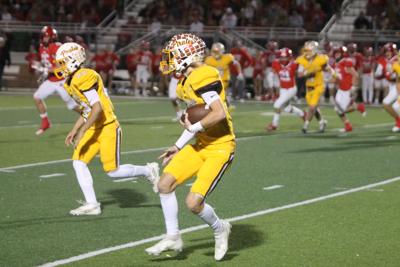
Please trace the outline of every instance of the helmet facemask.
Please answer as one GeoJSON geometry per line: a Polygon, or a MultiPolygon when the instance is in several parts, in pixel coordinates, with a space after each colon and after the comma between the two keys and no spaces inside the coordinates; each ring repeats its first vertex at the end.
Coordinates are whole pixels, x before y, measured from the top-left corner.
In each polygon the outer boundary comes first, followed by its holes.
{"type": "Polygon", "coordinates": [[[164,74],[169,74],[175,71],[177,73],[182,73],[192,64],[196,62],[202,62],[204,59],[205,50],[206,46],[203,40],[196,36],[192,34],[178,34],[173,37],[168,43],[166,47],[162,51],[162,59],[160,62],[160,71],[164,74]]]}

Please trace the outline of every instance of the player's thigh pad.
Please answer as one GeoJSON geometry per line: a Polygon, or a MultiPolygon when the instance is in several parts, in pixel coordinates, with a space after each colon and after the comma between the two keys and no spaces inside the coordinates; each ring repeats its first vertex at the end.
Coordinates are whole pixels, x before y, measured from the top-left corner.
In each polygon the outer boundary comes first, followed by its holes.
{"type": "Polygon", "coordinates": [[[200,151],[201,157],[205,160],[198,172],[196,179],[191,188],[191,192],[196,193],[201,195],[205,198],[214,190],[218,183],[221,179],[223,175],[230,165],[234,157],[235,145],[234,141],[221,144],[208,146],[200,151]]]}
{"type": "Polygon", "coordinates": [[[287,89],[280,89],[279,97],[278,98],[275,102],[273,106],[276,109],[280,109],[287,105],[291,99],[295,96],[297,92],[297,88],[295,87],[287,89]]]}
{"type": "Polygon", "coordinates": [[[91,163],[90,162],[96,155],[99,151],[100,147],[99,138],[101,134],[101,129],[88,129],[84,134],[80,141],[78,145],[75,149],[72,158],[74,160],[79,160],[84,162],[87,164],[91,163]]]}
{"type": "Polygon", "coordinates": [[[178,184],[181,184],[187,180],[193,177],[198,171],[204,162],[200,155],[200,148],[195,145],[187,145],[176,154],[164,169],[163,172],[172,175],[176,180],[178,184]]]}
{"type": "Polygon", "coordinates": [[[317,87],[316,87],[312,90],[307,90],[306,95],[306,101],[309,106],[317,106],[319,103],[321,97],[324,93],[324,89],[323,86],[319,86],[317,87]]]}
{"type": "Polygon", "coordinates": [[[383,100],[383,104],[387,105],[391,105],[393,103],[397,100],[397,95],[398,97],[396,85],[395,83],[390,83],[389,87],[389,91],[387,95],[383,100]]]}
{"type": "Polygon", "coordinates": [[[348,91],[338,90],[335,97],[335,102],[338,109],[341,114],[345,113],[351,101],[351,98],[350,91],[348,91]]]}
{"type": "Polygon", "coordinates": [[[102,163],[104,171],[107,172],[117,169],[120,163],[120,150],[122,138],[122,133],[121,129],[117,123],[112,123],[103,127],[101,135],[99,136],[100,150],[100,159],[102,163]]]}
{"type": "Polygon", "coordinates": [[[44,100],[42,99],[46,99],[49,96],[55,93],[56,91],[57,86],[57,82],[52,82],[48,80],[45,80],[39,87],[35,93],[33,94],[34,98],[44,100]]]}

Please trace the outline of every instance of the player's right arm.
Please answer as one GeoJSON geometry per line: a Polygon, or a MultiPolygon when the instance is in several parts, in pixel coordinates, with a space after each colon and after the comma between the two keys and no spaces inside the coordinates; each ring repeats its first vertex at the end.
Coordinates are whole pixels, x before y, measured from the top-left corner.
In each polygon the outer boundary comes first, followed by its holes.
{"type": "Polygon", "coordinates": [[[74,144],[74,140],[78,131],[85,122],[83,117],[81,116],[79,116],[79,117],[71,131],[68,134],[65,140],[65,145],[67,146],[72,145],[74,144]]]}

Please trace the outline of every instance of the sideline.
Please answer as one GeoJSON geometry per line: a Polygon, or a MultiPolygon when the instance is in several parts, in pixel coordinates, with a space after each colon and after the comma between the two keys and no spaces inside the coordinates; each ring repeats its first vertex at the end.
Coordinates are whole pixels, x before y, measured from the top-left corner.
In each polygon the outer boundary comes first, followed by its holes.
{"type": "MultiPolygon", "coordinates": [[[[297,207],[311,204],[329,199],[338,197],[361,191],[396,182],[400,180],[400,176],[379,182],[370,184],[363,186],[339,192],[318,197],[294,203],[274,208],[267,209],[256,212],[234,217],[227,219],[230,222],[234,222],[244,220],[255,217],[297,207]]],[[[164,235],[160,235],[149,238],[127,243],[90,252],[82,254],[68,258],[55,261],[43,264],[38,267],[50,267],[57,266],[74,262],[82,260],[104,254],[128,248],[132,248],[144,244],[160,240],[164,237],[164,235]]],[[[197,231],[208,227],[208,225],[200,225],[191,227],[181,230],[181,233],[188,233],[197,231]]]]}

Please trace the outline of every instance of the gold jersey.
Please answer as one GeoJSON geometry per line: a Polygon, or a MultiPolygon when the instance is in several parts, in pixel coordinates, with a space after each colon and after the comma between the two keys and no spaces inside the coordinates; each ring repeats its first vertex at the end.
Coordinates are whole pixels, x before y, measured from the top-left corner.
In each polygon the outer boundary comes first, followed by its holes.
{"type": "Polygon", "coordinates": [[[309,87],[319,87],[324,86],[324,81],[323,70],[326,65],[327,65],[328,61],[328,56],[323,54],[318,54],[310,60],[307,59],[304,55],[300,56],[296,59],[296,63],[303,67],[305,71],[306,75],[308,73],[315,73],[315,77],[311,77],[306,80],[306,86],[309,87]]]}
{"type": "Polygon", "coordinates": [[[397,61],[393,63],[392,68],[394,73],[396,73],[397,77],[400,78],[400,65],[399,61],[397,61]]]}
{"type": "Polygon", "coordinates": [[[218,59],[212,56],[208,56],[205,60],[205,63],[210,66],[215,67],[218,71],[221,77],[222,81],[229,81],[230,79],[230,73],[229,68],[230,64],[234,61],[234,57],[232,54],[228,53],[229,54],[224,54],[218,59]]]}
{"type": "Polygon", "coordinates": [[[189,106],[206,103],[200,95],[208,91],[216,91],[220,97],[226,114],[226,118],[215,125],[207,129],[203,132],[198,132],[196,136],[198,144],[205,145],[218,144],[235,140],[233,129],[232,119],[226,104],[225,93],[220,76],[219,75],[218,70],[213,67],[206,65],[201,65],[193,70],[188,76],[180,80],[176,89],[178,98],[184,101],[189,106]]]}
{"type": "Polygon", "coordinates": [[[91,128],[94,129],[101,128],[106,125],[116,121],[117,119],[114,113],[114,108],[112,103],[104,87],[103,82],[99,74],[95,71],[91,69],[85,68],[81,68],[69,78],[68,78],[64,84],[64,87],[70,96],[81,106],[82,110],[82,116],[86,119],[90,115],[91,109],[89,102],[83,93],[90,90],[96,90],[99,97],[102,108],[102,112],[99,119],[97,120],[91,128]]]}

